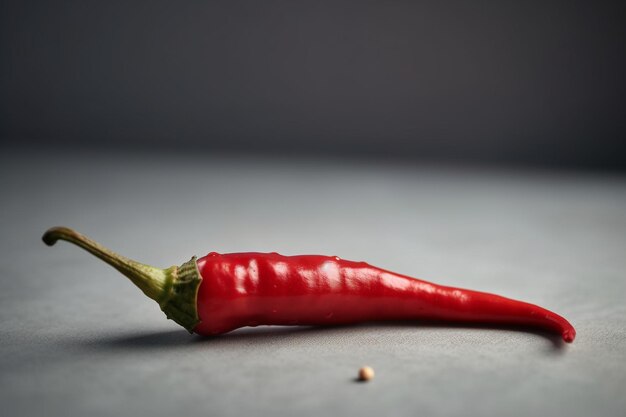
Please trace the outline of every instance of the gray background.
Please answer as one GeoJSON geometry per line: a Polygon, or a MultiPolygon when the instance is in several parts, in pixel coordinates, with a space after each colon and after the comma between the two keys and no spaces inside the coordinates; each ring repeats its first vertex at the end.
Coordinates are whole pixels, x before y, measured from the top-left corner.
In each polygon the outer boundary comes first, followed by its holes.
{"type": "Polygon", "coordinates": [[[626,169],[626,104],[626,3],[622,1],[345,1],[102,1],[7,1],[0,10],[0,128],[4,141],[16,147],[155,149],[198,152],[221,150],[236,152],[392,157],[414,159],[626,169]]]}
{"type": "Polygon", "coordinates": [[[0,156],[0,193],[4,196],[0,221],[0,403],[6,416],[160,416],[183,415],[218,416],[264,415],[457,416],[623,416],[626,409],[626,308],[623,300],[626,289],[626,179],[622,176],[505,169],[473,169],[296,158],[168,157],[145,158],[94,153],[11,153],[0,156]],[[416,323],[329,328],[248,328],[210,339],[190,335],[163,316],[158,307],[118,272],[65,241],[49,249],[39,239],[50,225],[72,226],[129,257],[165,267],[211,251],[277,251],[287,254],[310,253],[335,254],[445,284],[484,290],[540,304],[567,317],[579,331],[575,343],[566,346],[549,334],[513,330],[420,325],[416,323]],[[366,363],[375,369],[378,377],[367,385],[353,381],[359,367],[366,363]]]}

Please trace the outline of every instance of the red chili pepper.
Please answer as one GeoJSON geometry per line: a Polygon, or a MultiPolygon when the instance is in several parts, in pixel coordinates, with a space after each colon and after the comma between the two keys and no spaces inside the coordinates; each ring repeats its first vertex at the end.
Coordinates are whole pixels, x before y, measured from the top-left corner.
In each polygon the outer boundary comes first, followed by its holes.
{"type": "Polygon", "coordinates": [[[571,324],[564,318],[539,306],[486,293],[438,285],[378,268],[363,262],[346,261],[337,257],[311,255],[297,256],[285,256],[274,253],[242,253],[220,254],[213,252],[200,259],[193,258],[179,267],[161,269],[141,264],[116,254],[73,230],[61,227],[48,230],[42,238],[50,246],[60,239],[71,242],[85,249],[114,267],[128,277],[149,297],[157,301],[166,315],[190,331],[205,335],[214,335],[228,332],[241,327],[263,325],[330,325],[389,320],[428,320],[465,323],[529,326],[559,333],[565,342],[573,342],[576,333],[571,324]]]}

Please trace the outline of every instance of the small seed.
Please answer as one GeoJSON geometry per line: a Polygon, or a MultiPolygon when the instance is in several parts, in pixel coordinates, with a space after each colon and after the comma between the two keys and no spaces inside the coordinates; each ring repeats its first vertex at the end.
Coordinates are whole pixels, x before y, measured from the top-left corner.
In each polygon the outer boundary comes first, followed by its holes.
{"type": "Polygon", "coordinates": [[[358,377],[359,381],[369,381],[369,380],[373,379],[375,374],[373,369],[368,366],[366,366],[361,368],[360,367],[358,377]]]}

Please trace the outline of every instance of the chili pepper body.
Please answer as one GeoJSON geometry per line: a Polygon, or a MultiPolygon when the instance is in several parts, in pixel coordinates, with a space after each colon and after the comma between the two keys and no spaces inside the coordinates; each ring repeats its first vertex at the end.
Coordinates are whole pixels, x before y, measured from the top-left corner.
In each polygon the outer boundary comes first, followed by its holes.
{"type": "Polygon", "coordinates": [[[244,326],[271,325],[331,325],[390,320],[427,320],[489,324],[530,326],[560,333],[566,342],[573,342],[576,331],[564,318],[538,306],[486,293],[438,285],[375,267],[363,262],[348,261],[335,257],[310,255],[300,256],[283,256],[276,253],[242,253],[220,254],[214,252],[196,261],[202,280],[198,294],[198,313],[201,321],[193,330],[199,334],[210,335],[225,333],[244,326]]]}

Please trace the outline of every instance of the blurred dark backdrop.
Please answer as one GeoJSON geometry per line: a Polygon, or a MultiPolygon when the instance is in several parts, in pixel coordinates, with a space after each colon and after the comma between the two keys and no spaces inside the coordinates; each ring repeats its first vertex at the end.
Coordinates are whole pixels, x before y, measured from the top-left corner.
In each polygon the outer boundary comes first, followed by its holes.
{"type": "Polygon", "coordinates": [[[33,1],[2,2],[0,73],[2,146],[13,147],[235,151],[301,154],[361,155],[531,165],[626,169],[626,82],[626,1],[585,1],[309,1],[33,1]]]}

